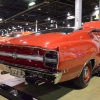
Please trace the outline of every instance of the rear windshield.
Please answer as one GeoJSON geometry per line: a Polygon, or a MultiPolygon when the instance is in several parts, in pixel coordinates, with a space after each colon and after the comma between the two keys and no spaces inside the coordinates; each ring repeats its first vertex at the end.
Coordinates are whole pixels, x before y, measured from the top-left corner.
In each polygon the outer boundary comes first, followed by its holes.
{"type": "Polygon", "coordinates": [[[42,31],[40,31],[41,34],[45,34],[53,32],[57,33],[55,32],[66,33],[64,34],[70,33],[74,31],[74,28],[60,28],[58,29],[54,29],[42,31]]]}
{"type": "Polygon", "coordinates": [[[18,37],[22,34],[8,34],[10,35],[6,35],[9,37],[18,37]]]}

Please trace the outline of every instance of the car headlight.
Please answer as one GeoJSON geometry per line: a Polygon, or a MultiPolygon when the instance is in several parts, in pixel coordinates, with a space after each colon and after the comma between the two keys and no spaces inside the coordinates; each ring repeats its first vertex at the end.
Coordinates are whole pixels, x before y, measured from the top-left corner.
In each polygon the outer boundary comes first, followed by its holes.
{"type": "Polygon", "coordinates": [[[56,51],[47,51],[44,58],[44,63],[46,67],[53,68],[57,68],[58,62],[58,52],[56,51]]]}

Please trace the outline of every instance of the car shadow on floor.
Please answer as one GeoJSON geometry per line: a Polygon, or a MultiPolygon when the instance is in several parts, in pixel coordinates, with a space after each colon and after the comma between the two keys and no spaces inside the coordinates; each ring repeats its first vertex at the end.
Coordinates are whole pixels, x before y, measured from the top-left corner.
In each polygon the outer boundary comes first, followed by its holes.
{"type": "Polygon", "coordinates": [[[74,90],[78,89],[73,83],[73,81],[68,81],[66,82],[60,83],[55,85],[53,84],[46,83],[42,85],[38,86],[37,86],[33,84],[26,85],[22,84],[20,87],[20,85],[15,87],[17,89],[29,94],[42,100],[56,100],[65,95],[74,90]]]}

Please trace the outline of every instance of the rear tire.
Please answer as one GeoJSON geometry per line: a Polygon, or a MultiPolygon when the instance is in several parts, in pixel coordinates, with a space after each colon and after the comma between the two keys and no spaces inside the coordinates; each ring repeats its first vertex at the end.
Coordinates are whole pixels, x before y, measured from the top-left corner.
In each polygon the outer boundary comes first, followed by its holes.
{"type": "Polygon", "coordinates": [[[74,80],[74,83],[77,87],[82,88],[86,88],[84,87],[88,86],[89,82],[91,78],[92,70],[92,65],[90,60],[84,67],[79,77],[74,80]]]}

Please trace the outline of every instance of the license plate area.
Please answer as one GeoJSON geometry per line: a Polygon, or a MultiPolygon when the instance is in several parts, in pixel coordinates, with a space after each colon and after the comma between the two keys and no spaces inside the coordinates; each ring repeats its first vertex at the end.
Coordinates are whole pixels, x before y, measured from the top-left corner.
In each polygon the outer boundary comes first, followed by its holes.
{"type": "Polygon", "coordinates": [[[9,74],[17,77],[24,78],[25,76],[25,72],[21,69],[15,68],[11,68],[10,72],[11,73],[9,74]]]}

